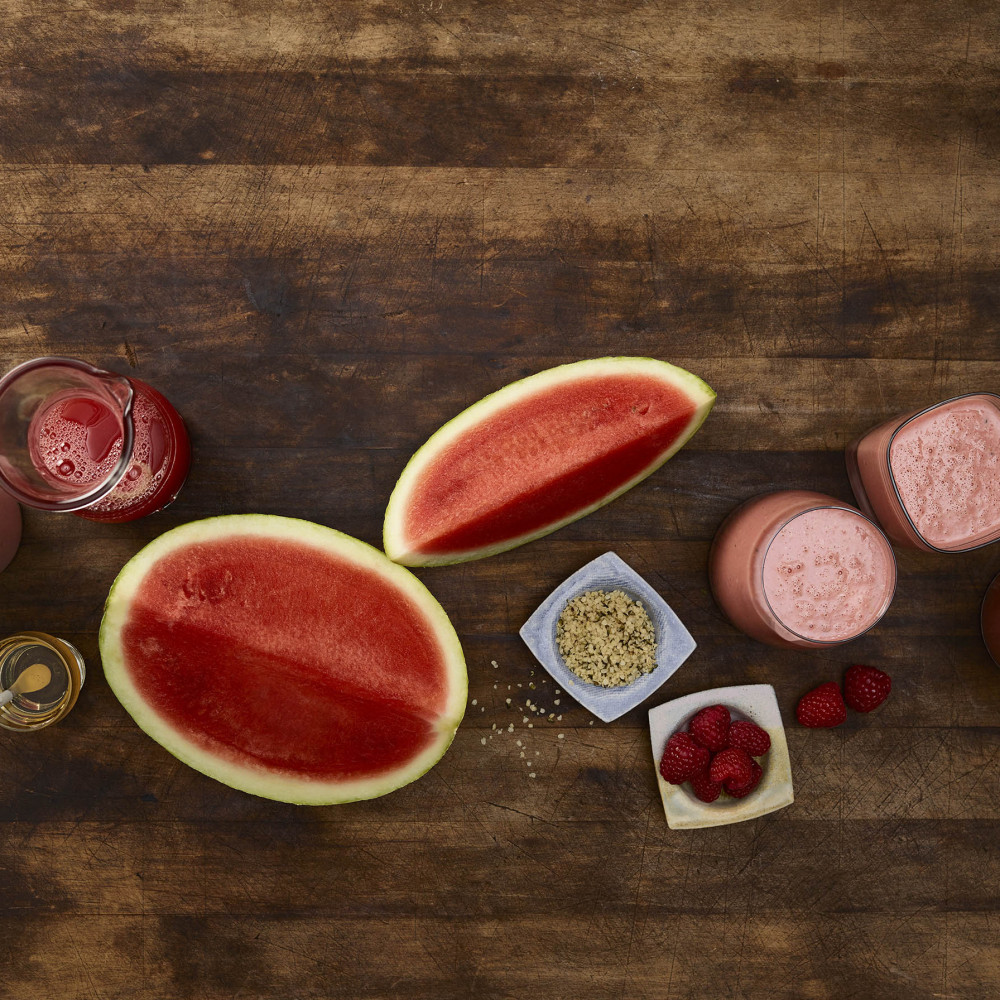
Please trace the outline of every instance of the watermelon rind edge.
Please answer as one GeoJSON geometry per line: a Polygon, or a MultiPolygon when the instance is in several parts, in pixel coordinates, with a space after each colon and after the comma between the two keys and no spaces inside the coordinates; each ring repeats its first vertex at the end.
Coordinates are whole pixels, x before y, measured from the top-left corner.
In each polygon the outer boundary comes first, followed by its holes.
{"type": "Polygon", "coordinates": [[[444,755],[454,739],[465,712],[468,693],[468,676],[462,647],[448,615],[424,584],[405,568],[394,563],[375,547],[337,530],[302,519],[262,514],[233,514],[192,521],[163,533],[134,555],[120,571],[109,591],[99,632],[99,646],[105,677],[115,696],[139,727],[171,754],[194,769],[233,788],[265,798],[301,805],[330,805],[378,797],[411,783],[431,769],[444,755]],[[277,774],[260,767],[233,763],[197,746],[147,704],[133,684],[121,650],[119,634],[125,622],[131,600],[150,566],[176,548],[229,535],[275,537],[319,546],[374,571],[406,593],[419,607],[438,639],[448,675],[448,700],[435,725],[437,739],[424,751],[401,768],[372,778],[330,782],[277,774]]]}
{"type": "Polygon", "coordinates": [[[398,478],[387,505],[383,528],[383,547],[388,558],[399,564],[413,567],[451,565],[495,555],[543,537],[603,507],[652,474],[683,447],[705,421],[716,401],[716,393],[703,379],[688,370],[659,359],[644,357],[621,356],[587,359],[553,367],[507,384],[472,404],[440,427],[414,453],[398,478]],[[539,530],[480,549],[430,555],[413,551],[407,546],[402,524],[409,495],[421,471],[437,454],[460,436],[464,431],[515,400],[547,386],[559,384],[591,373],[596,374],[603,368],[629,368],[658,376],[685,390],[696,405],[688,425],[669,449],[636,475],[591,505],[539,530]]]}

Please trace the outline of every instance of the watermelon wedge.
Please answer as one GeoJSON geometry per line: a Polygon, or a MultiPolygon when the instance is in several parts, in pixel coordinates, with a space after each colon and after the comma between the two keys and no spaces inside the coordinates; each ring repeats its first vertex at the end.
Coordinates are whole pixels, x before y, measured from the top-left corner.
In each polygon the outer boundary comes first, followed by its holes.
{"type": "Polygon", "coordinates": [[[706,418],[715,400],[715,392],[697,376],[676,366],[655,359],[622,357],[587,360],[553,368],[506,386],[469,407],[437,431],[410,459],[391,494],[384,522],[384,549],[393,561],[412,566],[458,563],[502,552],[549,533],[603,506],[651,474],[685,444],[706,418]]]}
{"type": "Polygon", "coordinates": [[[225,784],[264,797],[302,804],[328,804],[380,796],[418,778],[441,758],[454,737],[466,705],[467,677],[461,645],[444,610],[416,578],[369,545],[334,530],[302,520],[267,515],[233,515],[193,522],[164,533],[127,562],[110,590],[100,631],[100,649],[106,678],[119,701],[144,731],[182,761],[225,784]]]}

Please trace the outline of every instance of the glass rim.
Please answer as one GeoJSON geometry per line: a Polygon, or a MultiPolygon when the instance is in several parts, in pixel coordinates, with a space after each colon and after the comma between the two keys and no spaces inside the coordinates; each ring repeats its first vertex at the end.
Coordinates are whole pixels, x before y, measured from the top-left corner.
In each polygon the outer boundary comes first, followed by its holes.
{"type": "Polygon", "coordinates": [[[0,486],[20,503],[31,508],[53,511],[70,512],[87,508],[103,498],[115,488],[124,476],[131,462],[134,445],[134,426],[132,415],[135,392],[130,380],[125,376],[99,368],[81,360],[62,356],[44,356],[23,362],[6,373],[0,380],[0,398],[16,379],[33,370],[47,366],[59,366],[74,369],[101,380],[114,379],[124,383],[129,393],[122,407],[123,436],[121,453],[118,462],[107,478],[89,492],[67,501],[44,500],[25,492],[10,481],[0,467],[0,486]]]}
{"type": "Polygon", "coordinates": [[[907,523],[918,539],[932,551],[947,554],[952,554],[973,551],[997,541],[998,534],[976,544],[959,548],[943,548],[935,545],[927,540],[915,524],[903,500],[893,472],[891,457],[891,449],[898,433],[913,421],[932,411],[961,400],[976,397],[990,397],[996,409],[1000,412],[1000,395],[991,392],[977,391],[957,395],[923,408],[905,419],[892,433],[885,447],[885,461],[895,497],[907,523]]]}
{"type": "Polygon", "coordinates": [[[878,525],[859,510],[845,503],[817,503],[784,519],[774,531],[766,547],[761,560],[759,583],[767,610],[778,624],[796,638],[821,646],[836,646],[863,636],[877,625],[887,612],[895,595],[898,573],[894,552],[888,538],[878,525]],[[817,510],[842,510],[855,515],[868,524],[882,541],[888,554],[891,571],[891,581],[886,598],[877,615],[864,629],[849,636],[837,639],[820,639],[813,636],[803,635],[786,624],[771,605],[764,582],[764,569],[771,546],[781,532],[795,519],[817,510]]]}

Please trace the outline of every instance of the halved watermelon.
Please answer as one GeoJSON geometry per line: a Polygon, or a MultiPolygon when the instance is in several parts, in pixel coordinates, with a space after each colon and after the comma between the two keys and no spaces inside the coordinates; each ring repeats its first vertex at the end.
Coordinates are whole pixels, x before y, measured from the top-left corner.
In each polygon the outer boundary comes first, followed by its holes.
{"type": "Polygon", "coordinates": [[[418,778],[441,758],[454,736],[466,706],[467,676],[461,645],[444,610],[416,578],[369,545],[334,530],[302,520],[266,515],[233,515],[192,522],[163,534],[128,561],[111,588],[100,632],[100,647],[106,679],[126,710],[151,737],[190,766],[237,789],[273,799],[304,804],[327,804],[380,796],[418,778]]]}
{"type": "Polygon", "coordinates": [[[469,407],[436,432],[410,459],[391,494],[384,522],[384,549],[393,561],[412,566],[450,564],[499,553],[542,536],[599,508],[647,477],[683,446],[706,418],[715,400],[715,392],[697,376],[676,366],[655,359],[622,357],[587,360],[553,368],[506,386],[469,407]]]}

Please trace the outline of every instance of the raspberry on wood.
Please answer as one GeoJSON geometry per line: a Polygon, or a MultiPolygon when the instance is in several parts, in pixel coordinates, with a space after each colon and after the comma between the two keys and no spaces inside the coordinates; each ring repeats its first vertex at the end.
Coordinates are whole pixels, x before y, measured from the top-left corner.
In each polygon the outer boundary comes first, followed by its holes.
{"type": "Polygon", "coordinates": [[[850,666],[846,673],[844,683],[844,697],[847,704],[854,710],[864,713],[870,712],[885,701],[891,690],[891,677],[882,671],[872,667],[857,664],[850,666]]]}
{"type": "Polygon", "coordinates": [[[827,682],[809,692],[800,699],[796,709],[796,717],[801,725],[811,728],[832,728],[841,724],[847,719],[846,707],[838,685],[833,682],[827,682]]]}

